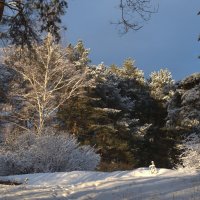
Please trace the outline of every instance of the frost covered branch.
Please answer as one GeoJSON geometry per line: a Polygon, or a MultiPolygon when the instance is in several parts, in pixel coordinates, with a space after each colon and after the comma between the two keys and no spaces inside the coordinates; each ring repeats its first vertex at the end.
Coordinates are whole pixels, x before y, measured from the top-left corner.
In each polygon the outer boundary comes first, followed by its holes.
{"type": "Polygon", "coordinates": [[[4,62],[11,68],[18,72],[18,81],[19,87],[14,86],[13,92],[11,94],[17,102],[21,102],[21,107],[25,109],[26,115],[19,112],[19,108],[14,109],[18,118],[27,119],[37,130],[38,134],[41,133],[43,128],[47,125],[47,121],[54,118],[55,114],[60,106],[69,99],[81,92],[81,89],[91,82],[86,81],[88,66],[83,66],[79,68],[69,60],[66,49],[55,43],[53,37],[49,34],[43,44],[39,45],[34,43],[31,51],[27,48],[12,47],[5,49],[6,52],[4,62]]]}

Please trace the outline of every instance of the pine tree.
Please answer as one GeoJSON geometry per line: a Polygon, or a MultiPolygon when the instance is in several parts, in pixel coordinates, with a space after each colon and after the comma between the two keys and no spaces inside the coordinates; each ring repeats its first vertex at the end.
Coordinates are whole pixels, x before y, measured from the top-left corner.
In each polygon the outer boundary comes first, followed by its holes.
{"type": "Polygon", "coordinates": [[[149,85],[152,97],[156,99],[156,100],[163,101],[164,103],[169,101],[172,97],[174,93],[173,89],[174,85],[174,81],[172,78],[171,72],[167,69],[161,69],[160,71],[156,72],[152,72],[150,75],[149,85]]]}
{"type": "Polygon", "coordinates": [[[56,41],[60,41],[60,30],[62,29],[61,24],[61,17],[65,14],[67,6],[67,0],[52,0],[48,1],[34,0],[25,0],[21,1],[17,0],[0,0],[0,23],[4,28],[0,34],[0,38],[8,41],[9,43],[23,46],[26,45],[31,46],[32,42],[41,42],[42,36],[47,33],[51,33],[56,41]],[[3,14],[7,11],[7,15],[3,14]]]}
{"type": "Polygon", "coordinates": [[[135,65],[135,61],[130,58],[129,58],[125,60],[123,64],[120,68],[114,65],[111,65],[110,68],[112,72],[123,78],[126,78],[133,79],[137,82],[143,85],[145,84],[144,72],[143,71],[138,69],[135,65]]]}

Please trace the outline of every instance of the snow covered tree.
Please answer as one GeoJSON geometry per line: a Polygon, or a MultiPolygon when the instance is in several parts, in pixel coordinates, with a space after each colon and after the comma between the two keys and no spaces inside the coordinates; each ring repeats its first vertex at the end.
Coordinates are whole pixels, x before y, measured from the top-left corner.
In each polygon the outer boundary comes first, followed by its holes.
{"type": "MultiPolygon", "coordinates": [[[[54,39],[50,33],[42,44],[33,43],[31,51],[28,47],[21,48],[12,46],[5,49],[6,53],[4,59],[5,64],[16,71],[17,73],[16,77],[13,83],[13,89],[10,95],[15,103],[15,107],[14,111],[15,119],[22,122],[26,121],[27,128],[35,128],[37,133],[40,134],[45,126],[48,126],[50,122],[54,124],[57,111],[62,104],[75,95],[85,86],[86,82],[87,70],[88,70],[87,66],[78,67],[69,60],[67,49],[62,47],[54,42],[54,39]]],[[[90,84],[89,80],[86,84],[90,84]]]]}
{"type": "Polygon", "coordinates": [[[79,40],[77,44],[74,46],[73,46],[70,44],[68,45],[67,50],[67,55],[69,60],[77,67],[79,67],[77,68],[83,67],[87,65],[91,62],[88,56],[89,56],[90,49],[86,49],[84,46],[84,45],[83,41],[79,40]]]}
{"type": "Polygon", "coordinates": [[[27,173],[50,172],[61,172],[77,170],[94,170],[100,162],[100,155],[96,154],[94,149],[89,146],[82,146],[78,143],[76,138],[74,136],[67,134],[63,132],[57,132],[51,129],[46,129],[42,135],[36,135],[35,133],[31,132],[24,133],[17,138],[12,144],[4,143],[6,144],[1,145],[0,154],[0,158],[1,162],[0,167],[0,174],[3,175],[20,174],[27,173]]]}
{"type": "MultiPolygon", "coordinates": [[[[82,97],[76,97],[72,99],[70,104],[63,105],[62,109],[61,109],[59,114],[62,119],[63,124],[63,128],[67,128],[71,132],[77,136],[79,140],[84,144],[89,144],[95,147],[102,156],[103,163],[105,160],[110,163],[117,159],[120,161],[123,156],[126,161],[126,152],[122,152],[119,147],[119,135],[116,134],[117,130],[115,126],[115,120],[119,119],[121,108],[127,109],[127,107],[129,100],[121,97],[117,88],[117,83],[112,82],[112,80],[107,79],[108,74],[109,74],[105,67],[102,64],[92,70],[91,71],[91,75],[95,80],[94,84],[90,88],[85,88],[86,90],[82,97]],[[105,93],[110,93],[108,98],[105,97],[105,93]]],[[[122,138],[121,143],[126,144],[126,151],[128,148],[127,142],[122,138]]],[[[130,103],[129,108],[134,104],[130,103]]]]}
{"type": "Polygon", "coordinates": [[[150,89],[148,83],[144,78],[143,72],[133,65],[130,59],[126,62],[126,68],[123,67],[118,69],[113,65],[111,70],[118,73],[121,78],[122,79],[120,83],[121,92],[124,96],[124,94],[134,101],[134,108],[129,115],[133,119],[138,119],[138,123],[136,127],[141,127],[142,130],[144,130],[143,133],[137,134],[144,137],[138,137],[132,144],[137,150],[134,154],[138,161],[137,166],[148,166],[151,160],[155,160],[159,167],[171,167],[170,159],[168,159],[170,153],[171,157],[171,151],[173,148],[174,144],[167,132],[166,133],[163,129],[165,125],[165,119],[167,116],[167,108],[158,100],[152,97],[150,89]],[[126,70],[127,66],[133,66],[129,69],[133,70],[126,70]],[[122,72],[127,71],[127,74],[122,72]]]}
{"type": "MultiPolygon", "coordinates": [[[[101,99],[96,102],[96,112],[98,113],[97,118],[98,123],[93,125],[93,130],[97,143],[98,148],[102,155],[102,167],[106,169],[109,165],[113,170],[117,167],[119,169],[121,164],[121,168],[123,168],[123,162],[124,166],[134,162],[134,157],[131,152],[128,140],[128,137],[131,141],[134,138],[131,136],[130,125],[132,124],[136,125],[138,123],[133,120],[128,120],[125,122],[124,118],[126,113],[130,112],[134,107],[134,102],[128,96],[120,94],[122,93],[120,86],[121,79],[115,74],[111,72],[109,68],[107,68],[101,64],[97,67],[95,71],[98,81],[95,90],[97,97],[101,99]]],[[[128,116],[125,118],[129,118],[128,116]]]]}
{"type": "MultiPolygon", "coordinates": [[[[195,133],[188,135],[182,142],[182,145],[179,146],[180,150],[183,152],[180,156],[181,165],[185,168],[192,170],[193,169],[200,169],[200,138],[199,134],[195,133]]],[[[180,163],[179,165],[176,167],[180,167],[180,163]]]]}
{"type": "MultiPolygon", "coordinates": [[[[62,119],[62,125],[64,129],[68,129],[77,136],[80,141],[85,144],[95,145],[102,157],[100,168],[102,170],[130,169],[137,164],[137,160],[135,156],[136,142],[137,138],[143,139],[149,128],[149,124],[147,123],[142,124],[139,119],[135,117],[135,96],[133,95],[135,92],[136,79],[142,76],[136,76],[135,79],[128,77],[128,72],[121,76],[119,72],[113,71],[113,68],[106,67],[102,62],[100,65],[90,67],[92,68],[90,72],[91,76],[95,80],[93,86],[86,89],[86,91],[82,97],[72,99],[70,104],[63,105],[63,107],[60,111],[59,115],[62,119]]],[[[138,88],[140,84],[138,80],[138,88]]],[[[142,87],[138,90],[142,91],[142,87]]]]}
{"type": "Polygon", "coordinates": [[[118,67],[114,65],[111,65],[110,67],[112,72],[118,75],[119,77],[124,78],[133,79],[139,83],[143,85],[144,84],[145,84],[144,72],[143,71],[138,69],[135,65],[135,61],[130,58],[129,58],[125,60],[122,66],[123,67],[118,67]]]}
{"type": "Polygon", "coordinates": [[[197,74],[192,74],[191,76],[187,77],[181,81],[180,81],[176,84],[176,88],[175,93],[172,99],[169,103],[168,108],[167,126],[171,127],[175,127],[177,129],[185,129],[184,132],[189,132],[193,131],[193,127],[197,126],[200,120],[200,91],[200,73],[195,73],[197,74]]]}
{"type": "Polygon", "coordinates": [[[167,134],[171,140],[174,144],[173,146],[174,150],[170,153],[173,161],[173,165],[180,163],[179,158],[180,153],[181,153],[179,148],[177,147],[181,144],[184,137],[194,133],[199,133],[200,129],[199,125],[200,117],[200,97],[199,93],[200,89],[200,74],[196,73],[191,75],[180,81],[175,84],[175,92],[172,98],[169,102],[167,108],[167,115],[165,123],[166,123],[165,128],[167,134]]]}
{"type": "Polygon", "coordinates": [[[152,72],[150,75],[149,85],[152,97],[153,97],[158,100],[163,101],[165,102],[170,100],[172,97],[174,93],[173,89],[175,81],[172,78],[171,72],[167,69],[161,69],[160,71],[156,72],[152,72]]]}

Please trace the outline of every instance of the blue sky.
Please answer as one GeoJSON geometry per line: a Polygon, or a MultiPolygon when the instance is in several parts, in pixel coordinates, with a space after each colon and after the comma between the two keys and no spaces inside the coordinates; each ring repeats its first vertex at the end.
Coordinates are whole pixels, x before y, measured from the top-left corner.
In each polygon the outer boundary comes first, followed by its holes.
{"type": "Polygon", "coordinates": [[[144,27],[140,30],[136,32],[131,31],[121,37],[115,26],[110,24],[110,22],[119,19],[119,15],[120,13],[117,7],[119,3],[119,0],[69,0],[69,7],[67,13],[64,17],[63,23],[68,29],[64,34],[64,42],[75,44],[80,39],[84,41],[86,47],[91,49],[90,57],[94,65],[103,62],[107,65],[114,64],[121,65],[125,59],[131,57],[136,61],[136,66],[144,71],[147,78],[151,71],[156,71],[162,68],[168,68],[172,73],[173,77],[177,80],[181,79],[195,72],[200,72],[200,59],[197,58],[200,53],[200,42],[197,42],[198,35],[200,34],[200,16],[196,16],[200,8],[200,0],[158,0],[159,4],[159,11],[152,16],[151,20],[144,24],[144,27]]]}

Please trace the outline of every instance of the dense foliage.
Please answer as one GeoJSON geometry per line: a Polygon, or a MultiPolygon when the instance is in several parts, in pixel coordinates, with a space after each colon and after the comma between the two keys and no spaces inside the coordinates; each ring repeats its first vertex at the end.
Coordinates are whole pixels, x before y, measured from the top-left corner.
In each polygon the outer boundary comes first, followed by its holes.
{"type": "Polygon", "coordinates": [[[30,46],[33,41],[41,41],[41,37],[43,33],[50,32],[55,36],[55,40],[60,40],[61,21],[61,17],[65,14],[67,6],[67,0],[26,0],[22,1],[16,0],[11,1],[9,0],[4,0],[0,2],[0,20],[2,28],[1,30],[0,37],[1,39],[5,39],[10,43],[24,46],[25,45],[30,46]]]}

